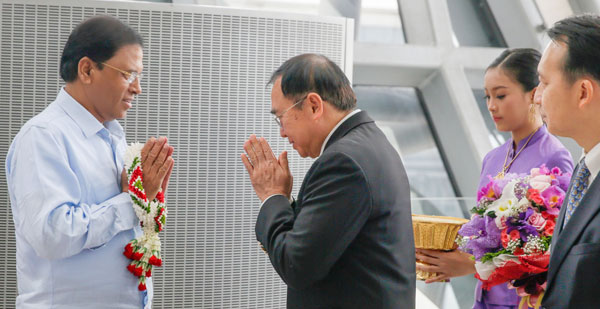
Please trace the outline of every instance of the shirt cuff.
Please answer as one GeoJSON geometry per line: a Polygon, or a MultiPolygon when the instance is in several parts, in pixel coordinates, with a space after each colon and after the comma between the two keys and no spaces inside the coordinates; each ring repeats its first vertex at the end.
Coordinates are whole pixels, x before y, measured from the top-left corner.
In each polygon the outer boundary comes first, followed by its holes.
{"type": "Polygon", "coordinates": [[[132,201],[130,196],[128,192],[123,192],[110,199],[111,204],[116,205],[117,211],[117,219],[122,223],[121,230],[127,230],[133,228],[139,224],[139,220],[132,206],[132,201]]]}
{"type": "MultiPolygon", "coordinates": [[[[280,194],[274,194],[268,197],[261,203],[260,207],[261,209],[263,205],[271,198],[275,196],[282,196],[286,197],[284,195],[280,194]]],[[[288,199],[288,200],[290,204],[290,206],[293,202],[295,200],[291,197],[289,198],[288,199]]]]}

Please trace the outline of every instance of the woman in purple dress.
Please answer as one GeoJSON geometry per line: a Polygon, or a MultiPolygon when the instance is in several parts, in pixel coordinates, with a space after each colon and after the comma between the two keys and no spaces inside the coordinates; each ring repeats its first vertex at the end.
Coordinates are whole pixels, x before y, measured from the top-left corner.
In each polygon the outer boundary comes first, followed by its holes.
{"type": "MultiPolygon", "coordinates": [[[[484,83],[487,106],[498,130],[511,133],[512,138],[502,145],[490,151],[483,160],[482,169],[480,176],[479,188],[490,182],[488,176],[494,177],[508,173],[529,173],[531,169],[545,164],[549,168],[558,167],[564,172],[572,172],[573,166],[570,154],[557,138],[549,134],[533,101],[538,83],[537,68],[541,53],[533,49],[513,49],[504,51],[486,70],[484,83]]],[[[417,249],[416,258],[431,265],[429,266],[417,265],[417,269],[439,273],[436,277],[429,279],[426,283],[447,281],[451,278],[475,273],[474,262],[469,254],[457,250],[445,252],[417,249]]],[[[520,300],[514,289],[509,289],[506,283],[483,291],[479,280],[475,292],[475,301],[473,308],[479,309],[488,308],[517,308],[520,300]]]]}

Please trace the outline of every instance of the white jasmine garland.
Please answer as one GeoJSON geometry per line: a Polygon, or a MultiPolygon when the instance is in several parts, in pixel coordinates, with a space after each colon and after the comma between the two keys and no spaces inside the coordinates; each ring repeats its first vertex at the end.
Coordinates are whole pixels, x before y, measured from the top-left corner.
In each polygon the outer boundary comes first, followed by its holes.
{"type": "Polygon", "coordinates": [[[143,173],[141,163],[141,151],[144,144],[136,143],[132,143],[127,149],[124,158],[125,167],[128,177],[128,182],[129,194],[132,200],[133,208],[143,230],[143,234],[126,245],[124,255],[133,261],[126,268],[135,275],[139,277],[139,281],[138,290],[146,290],[145,277],[151,277],[152,266],[162,266],[162,261],[160,254],[161,243],[157,233],[163,230],[166,219],[166,212],[164,195],[161,189],[160,189],[153,201],[148,201],[143,186],[143,173]]]}

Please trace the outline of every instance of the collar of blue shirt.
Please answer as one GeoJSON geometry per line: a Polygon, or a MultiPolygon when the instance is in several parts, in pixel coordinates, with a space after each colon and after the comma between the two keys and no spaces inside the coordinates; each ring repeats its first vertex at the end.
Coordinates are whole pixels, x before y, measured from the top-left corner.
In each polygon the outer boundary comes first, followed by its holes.
{"type": "Polygon", "coordinates": [[[112,120],[102,124],[81,104],[74,99],[63,87],[60,91],[56,100],[58,104],[66,113],[81,129],[84,135],[88,138],[94,135],[105,128],[112,134],[120,138],[124,137],[124,130],[117,120],[112,120]]]}

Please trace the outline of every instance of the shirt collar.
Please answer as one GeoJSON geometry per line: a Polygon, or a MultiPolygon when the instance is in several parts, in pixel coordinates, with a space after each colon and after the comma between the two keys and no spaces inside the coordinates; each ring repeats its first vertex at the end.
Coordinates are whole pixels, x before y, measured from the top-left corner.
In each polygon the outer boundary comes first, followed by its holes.
{"type": "Polygon", "coordinates": [[[590,172],[589,184],[593,181],[600,171],[600,143],[596,145],[587,153],[583,152],[581,157],[585,157],[585,163],[590,172]]]}
{"type": "Polygon", "coordinates": [[[115,120],[108,121],[104,125],[97,120],[87,109],[73,98],[63,87],[59,93],[56,100],[58,104],[66,113],[80,128],[86,137],[89,137],[94,135],[105,128],[112,134],[120,138],[124,136],[124,132],[122,126],[115,120]]]}
{"type": "Polygon", "coordinates": [[[328,141],[336,130],[338,129],[340,125],[346,121],[348,119],[357,113],[361,111],[360,109],[356,109],[347,115],[336,124],[336,125],[330,132],[324,141],[321,148],[321,153],[320,151],[319,157],[323,153],[328,141]]]}

